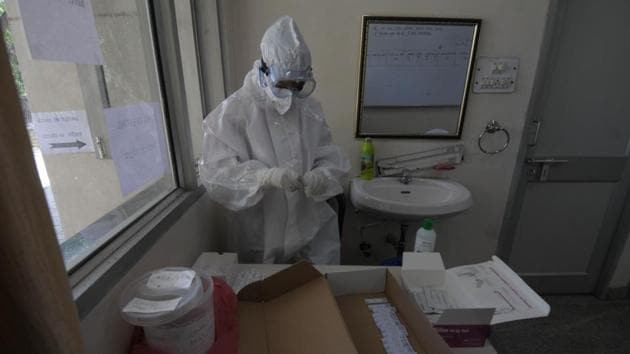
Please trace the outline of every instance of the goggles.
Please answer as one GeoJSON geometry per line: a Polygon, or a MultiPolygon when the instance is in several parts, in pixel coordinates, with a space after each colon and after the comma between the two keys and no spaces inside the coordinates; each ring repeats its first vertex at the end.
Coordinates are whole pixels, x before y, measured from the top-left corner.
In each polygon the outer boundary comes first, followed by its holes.
{"type": "Polygon", "coordinates": [[[300,98],[304,98],[309,96],[314,90],[316,85],[310,66],[307,70],[283,70],[274,66],[267,66],[265,62],[261,59],[261,67],[259,71],[260,86],[265,87],[269,84],[272,91],[277,97],[282,98],[288,96],[288,90],[296,96],[300,98]]]}

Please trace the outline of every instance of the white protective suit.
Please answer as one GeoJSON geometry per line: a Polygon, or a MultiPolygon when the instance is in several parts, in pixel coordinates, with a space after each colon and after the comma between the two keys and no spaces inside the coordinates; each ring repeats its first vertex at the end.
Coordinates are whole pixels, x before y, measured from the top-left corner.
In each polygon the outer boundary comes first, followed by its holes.
{"type": "MultiPolygon", "coordinates": [[[[211,199],[234,211],[230,241],[235,242],[240,261],[254,263],[290,262],[299,259],[306,259],[318,264],[339,264],[340,242],[336,215],[325,200],[343,192],[342,186],[350,168],[348,160],[337,146],[332,144],[331,134],[319,103],[310,96],[304,99],[289,95],[289,104],[286,98],[278,98],[267,88],[262,87],[259,71],[261,63],[258,59],[245,78],[244,85],[207,116],[203,123],[204,134],[203,157],[200,166],[200,175],[211,199]],[[261,175],[271,175],[272,168],[286,168],[298,174],[305,188],[282,188],[266,186],[261,180],[261,175]]],[[[261,42],[262,57],[267,64],[292,69],[310,68],[310,54],[296,25],[291,17],[283,17],[267,30],[261,42]]]]}

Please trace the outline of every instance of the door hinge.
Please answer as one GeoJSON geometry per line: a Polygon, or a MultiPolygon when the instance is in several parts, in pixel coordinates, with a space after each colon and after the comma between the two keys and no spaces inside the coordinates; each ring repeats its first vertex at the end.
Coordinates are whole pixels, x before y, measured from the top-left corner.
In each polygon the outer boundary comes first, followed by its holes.
{"type": "Polygon", "coordinates": [[[105,144],[103,138],[99,136],[98,135],[95,139],[96,156],[98,160],[103,160],[107,158],[106,150],[104,144],[105,144]]]}
{"type": "Polygon", "coordinates": [[[527,146],[530,147],[534,146],[538,143],[537,142],[539,135],[541,125],[540,121],[535,120],[531,122],[528,137],[528,141],[527,146]]]}

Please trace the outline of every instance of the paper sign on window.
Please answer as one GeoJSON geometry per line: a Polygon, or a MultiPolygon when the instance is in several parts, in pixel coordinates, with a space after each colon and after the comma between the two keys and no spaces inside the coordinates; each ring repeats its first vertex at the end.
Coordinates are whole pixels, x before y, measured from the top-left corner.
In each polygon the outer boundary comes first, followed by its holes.
{"type": "Polygon", "coordinates": [[[167,157],[160,105],[156,103],[143,103],[105,109],[104,112],[109,134],[109,147],[118,175],[123,196],[127,196],[145,185],[162,177],[167,167],[167,157]]]}
{"type": "Polygon", "coordinates": [[[61,61],[84,64],[102,65],[104,61],[99,42],[99,38],[96,30],[94,16],[90,0],[19,0],[19,5],[24,27],[32,58],[46,60],[61,61]]]}

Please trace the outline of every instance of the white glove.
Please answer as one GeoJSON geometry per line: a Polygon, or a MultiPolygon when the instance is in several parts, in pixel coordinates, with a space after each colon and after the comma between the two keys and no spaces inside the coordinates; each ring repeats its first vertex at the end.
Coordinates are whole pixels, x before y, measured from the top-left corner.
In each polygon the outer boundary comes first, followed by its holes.
{"type": "Polygon", "coordinates": [[[268,168],[270,169],[261,170],[257,175],[257,179],[263,188],[270,187],[285,189],[292,192],[303,188],[303,184],[299,175],[291,169],[285,168],[268,168]]]}
{"type": "Polygon", "coordinates": [[[302,178],[304,185],[306,197],[312,198],[316,197],[320,195],[325,191],[326,183],[326,178],[323,174],[311,171],[308,171],[302,178]]]}

